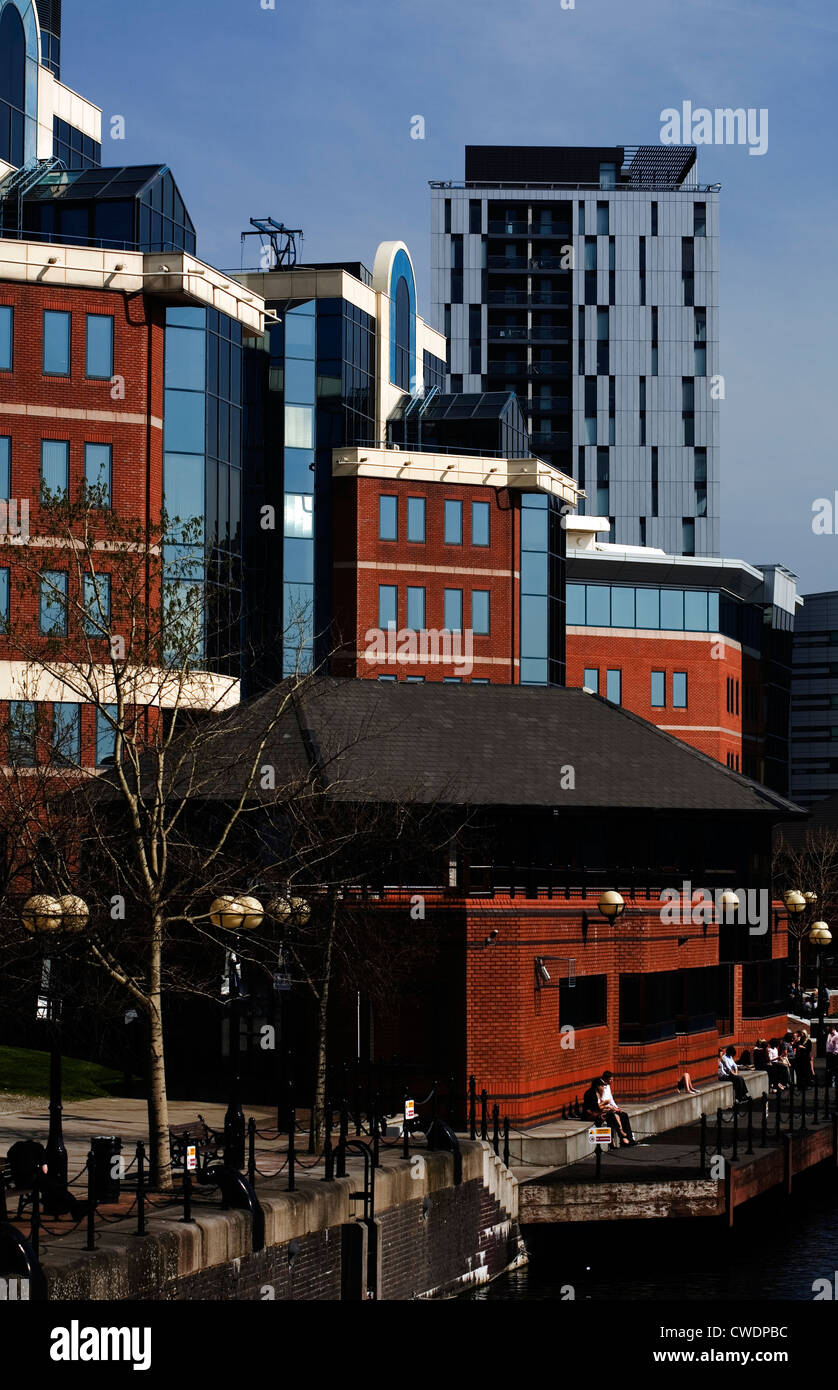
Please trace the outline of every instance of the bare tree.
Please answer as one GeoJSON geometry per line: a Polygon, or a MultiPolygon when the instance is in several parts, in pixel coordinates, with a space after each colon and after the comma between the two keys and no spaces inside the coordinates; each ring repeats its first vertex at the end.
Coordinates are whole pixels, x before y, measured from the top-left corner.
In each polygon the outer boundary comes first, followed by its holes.
{"type": "Polygon", "coordinates": [[[798,989],[802,987],[803,948],[813,921],[819,919],[835,922],[838,909],[838,831],[828,825],[807,828],[801,840],[790,840],[781,836],[776,845],[774,855],[774,879],[779,889],[784,893],[790,890],[816,895],[798,915],[789,912],[789,936],[795,943],[795,976],[798,989]]]}

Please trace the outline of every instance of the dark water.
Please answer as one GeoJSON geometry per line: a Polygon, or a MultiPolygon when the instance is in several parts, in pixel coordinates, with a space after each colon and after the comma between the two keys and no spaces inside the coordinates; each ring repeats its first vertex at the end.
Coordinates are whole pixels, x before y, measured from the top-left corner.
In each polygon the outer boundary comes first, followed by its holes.
{"type": "Polygon", "coordinates": [[[835,1298],[838,1266],[838,1172],[831,1170],[798,1177],[790,1200],[773,1192],[751,1203],[737,1214],[732,1232],[715,1221],[697,1220],[627,1222],[527,1228],[524,1233],[531,1260],[527,1268],[503,1277],[469,1297],[478,1300],[558,1300],[569,1297],[566,1286],[574,1288],[576,1301],[651,1300],[814,1300],[813,1282],[823,1277],[832,1281],[835,1298]]]}

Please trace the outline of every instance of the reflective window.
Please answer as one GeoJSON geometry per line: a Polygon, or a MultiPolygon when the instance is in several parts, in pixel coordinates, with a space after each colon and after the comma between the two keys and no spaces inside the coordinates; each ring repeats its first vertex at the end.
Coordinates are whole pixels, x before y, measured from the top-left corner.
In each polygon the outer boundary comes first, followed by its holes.
{"type": "Polygon", "coordinates": [[[83,629],[86,636],[95,637],[103,637],[108,635],[111,613],[111,576],[106,574],[83,575],[82,586],[82,601],[85,614],[83,629]]]}
{"type": "Polygon", "coordinates": [[[305,305],[292,310],[285,315],[285,342],[286,356],[301,357],[313,360],[315,355],[316,322],[312,305],[305,305]],[[300,311],[307,308],[307,314],[300,311]]]}
{"type": "Polygon", "coordinates": [[[166,452],[165,458],[164,479],[164,502],[170,539],[194,541],[203,537],[203,521],[205,504],[204,485],[204,460],[202,455],[166,452]],[[201,522],[199,527],[195,523],[198,518],[201,522]]]}
{"type": "Polygon", "coordinates": [[[424,543],[425,536],[426,503],[424,498],[408,497],[407,502],[407,541],[424,543]]]}
{"type": "MultiPolygon", "coordinates": [[[[474,502],[472,506],[472,544],[476,546],[488,546],[490,542],[490,507],[488,502],[474,502]]],[[[536,515],[536,513],[525,513],[529,515],[536,515]]]]}
{"type": "Polygon", "coordinates": [[[167,387],[186,390],[201,391],[205,390],[207,337],[205,331],[174,326],[168,322],[165,334],[165,378],[167,387]]]}
{"type": "Polygon", "coordinates": [[[610,599],[611,595],[609,587],[605,585],[601,586],[587,586],[587,624],[591,626],[600,626],[607,627],[611,625],[610,599]]]}
{"type": "Polygon", "coordinates": [[[611,591],[612,598],[611,615],[611,624],[615,627],[635,627],[635,590],[631,587],[613,587],[611,591]]]}
{"type": "Polygon", "coordinates": [[[41,440],[41,485],[42,497],[53,501],[66,498],[69,484],[69,445],[68,441],[50,440],[41,440]]]}
{"type": "Polygon", "coordinates": [[[40,577],[39,618],[39,630],[42,635],[67,635],[67,608],[68,576],[66,571],[43,571],[40,577]]]}
{"type": "Polygon", "coordinates": [[[425,628],[425,602],[426,592],[424,587],[409,587],[407,589],[407,627],[412,630],[420,631],[425,628]]]}
{"type": "Polygon", "coordinates": [[[547,630],[548,608],[548,600],[546,596],[529,595],[523,594],[521,598],[521,657],[538,657],[544,654],[547,630]]]}
{"type": "Polygon", "coordinates": [[[45,375],[69,376],[71,359],[71,316],[70,312],[46,310],[43,314],[43,371],[45,375]]]}
{"type": "Polygon", "coordinates": [[[586,668],[584,672],[583,682],[583,686],[594,693],[599,694],[599,668],[586,668]]]}
{"type": "Polygon", "coordinates": [[[521,560],[521,588],[523,593],[548,595],[549,559],[546,550],[542,552],[534,551],[522,551],[521,560]]]}
{"type": "MultiPolygon", "coordinates": [[[[284,390],[286,401],[293,402],[310,403],[314,401],[315,395],[315,364],[313,359],[309,360],[286,357],[284,390]]],[[[320,394],[329,394],[328,390],[320,394]]]]}
{"type": "Polygon", "coordinates": [[[684,598],[684,626],[686,631],[697,631],[704,632],[708,631],[708,593],[699,591],[685,591],[684,598]]]}
{"type": "Polygon", "coordinates": [[[566,597],[567,607],[566,612],[568,625],[576,626],[584,625],[586,621],[585,600],[585,586],[580,584],[569,584],[566,588],[566,597]]]}
{"type": "Polygon", "coordinates": [[[608,669],[606,672],[606,699],[618,705],[621,703],[621,670],[617,669],[608,669]]]}
{"type": "Polygon", "coordinates": [[[446,544],[462,544],[462,502],[454,500],[446,500],[444,504],[444,540],[446,544]]]}
{"type": "Polygon", "coordinates": [[[308,584],[313,583],[314,573],[314,547],[309,539],[286,538],[284,546],[284,577],[287,582],[308,584]]]}
{"type": "Polygon", "coordinates": [[[27,64],[25,32],[21,15],[14,4],[7,4],[0,12],[0,159],[17,168],[23,165],[25,148],[24,138],[26,71],[27,64]]]}
{"type": "Polygon", "coordinates": [[[546,511],[524,508],[521,512],[521,544],[522,550],[547,551],[548,537],[547,515],[546,511]]]}
{"type": "Polygon", "coordinates": [[[662,630],[683,630],[684,624],[684,593],[680,590],[662,589],[660,597],[660,625],[662,630]]]}
{"type": "Polygon", "coordinates": [[[665,671],[651,671],[651,692],[650,701],[652,707],[665,707],[665,671]]]}
{"type": "Polygon", "coordinates": [[[85,484],[90,495],[90,499],[96,506],[111,507],[112,467],[112,446],[108,444],[88,443],[85,446],[85,484]]]}
{"type": "Polygon", "coordinates": [[[113,374],[113,357],[114,325],[113,316],[89,313],[86,317],[86,378],[110,380],[113,374]]]}
{"type": "Polygon", "coordinates": [[[522,684],[543,685],[548,684],[548,676],[549,664],[547,658],[535,659],[522,658],[520,662],[520,678],[522,684]]]}
{"type": "Polygon", "coordinates": [[[462,630],[462,589],[444,589],[444,630],[455,632],[462,630]]]}
{"type": "Polygon", "coordinates": [[[0,305],[0,370],[13,370],[13,333],[14,311],[11,306],[0,305]]]}
{"type": "Polygon", "coordinates": [[[185,452],[203,454],[205,446],[205,397],[203,392],[166,389],[165,394],[165,444],[167,451],[185,452]]]}
{"type": "Polygon", "coordinates": [[[287,447],[299,449],[314,449],[314,411],[313,406],[285,405],[285,443],[287,447]]]}
{"type": "Polygon", "coordinates": [[[655,630],[660,629],[660,590],[654,589],[637,588],[636,593],[636,619],[637,627],[655,630]]]}
{"type": "Polygon", "coordinates": [[[398,540],[398,505],[396,496],[383,495],[379,496],[379,540],[398,540]]]}
{"type": "Polygon", "coordinates": [[[52,748],[54,760],[61,764],[76,766],[80,764],[81,706],[77,703],[68,703],[54,702],[52,708],[52,748]]]}
{"type": "Polygon", "coordinates": [[[11,495],[11,438],[7,436],[0,436],[0,498],[8,500],[11,495]]]}
{"type": "Polygon", "coordinates": [[[490,591],[476,590],[472,592],[472,631],[477,635],[487,635],[490,630],[490,591]]]}
{"type": "Polygon", "coordinates": [[[379,585],[379,598],[378,625],[380,629],[385,630],[391,625],[397,626],[397,587],[389,585],[379,585]]]}
{"type": "Polygon", "coordinates": [[[284,536],[289,537],[309,538],[313,537],[313,507],[314,499],[312,495],[286,493],[284,500],[284,536]]]}
{"type": "Polygon", "coordinates": [[[284,452],[285,462],[285,485],[291,491],[298,493],[313,492],[314,484],[314,454],[313,449],[298,449],[286,448],[284,452]]]}
{"type": "Polygon", "coordinates": [[[32,702],[9,702],[9,727],[8,731],[9,761],[12,766],[35,767],[37,760],[36,736],[37,732],[37,706],[32,702]]]}
{"type": "Polygon", "coordinates": [[[673,672],[673,707],[678,708],[687,708],[687,673],[681,672],[673,672]]]}
{"type": "Polygon", "coordinates": [[[96,735],[96,760],[97,766],[113,765],[115,761],[117,705],[106,705],[97,708],[96,735]]]}

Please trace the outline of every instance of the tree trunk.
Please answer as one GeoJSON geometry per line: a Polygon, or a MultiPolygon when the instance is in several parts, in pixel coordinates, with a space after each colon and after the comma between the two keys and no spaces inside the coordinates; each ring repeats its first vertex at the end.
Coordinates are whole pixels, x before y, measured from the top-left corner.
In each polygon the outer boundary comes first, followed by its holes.
{"type": "Polygon", "coordinates": [[[171,1188],[171,1166],[170,1162],[168,1102],[166,1085],[161,983],[162,965],[162,925],[158,918],[153,925],[150,967],[149,996],[150,1001],[148,1043],[149,1049],[148,1106],[150,1183],[161,1189],[171,1188]]]}
{"type": "Polygon", "coordinates": [[[330,909],[330,918],[324,963],[323,983],[318,1002],[318,1037],[316,1078],[314,1102],[314,1138],[315,1152],[320,1152],[321,1143],[324,1137],[327,1064],[327,1018],[335,924],[337,905],[334,901],[330,909]]]}

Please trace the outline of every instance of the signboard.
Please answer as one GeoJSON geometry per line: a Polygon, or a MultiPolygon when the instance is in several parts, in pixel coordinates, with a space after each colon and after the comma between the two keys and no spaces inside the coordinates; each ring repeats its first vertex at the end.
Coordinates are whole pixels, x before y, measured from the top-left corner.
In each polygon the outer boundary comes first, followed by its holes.
{"type": "Polygon", "coordinates": [[[405,1120],[413,1120],[415,1117],[415,1102],[411,1099],[405,1100],[404,1115],[405,1120]]]}
{"type": "Polygon", "coordinates": [[[589,1142],[594,1145],[601,1144],[610,1144],[611,1140],[611,1131],[609,1127],[602,1127],[592,1126],[588,1131],[589,1142]]]}
{"type": "Polygon", "coordinates": [[[198,1164],[197,1155],[197,1145],[187,1145],[186,1150],[186,1170],[191,1173],[197,1171],[198,1164]]]}

